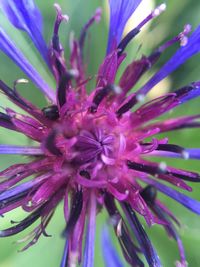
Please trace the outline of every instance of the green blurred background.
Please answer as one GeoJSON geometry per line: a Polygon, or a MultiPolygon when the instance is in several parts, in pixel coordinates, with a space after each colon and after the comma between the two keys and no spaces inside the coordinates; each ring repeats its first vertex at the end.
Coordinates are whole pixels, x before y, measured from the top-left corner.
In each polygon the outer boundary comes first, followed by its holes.
{"type": "MultiPolygon", "coordinates": [[[[54,267],[59,266],[64,244],[64,240],[61,237],[61,233],[64,228],[64,222],[62,208],[60,204],[49,226],[47,232],[53,236],[48,238],[41,237],[37,244],[24,252],[17,252],[24,244],[13,244],[25,235],[25,233],[10,238],[0,239],[0,267],[17,267],[22,266],[37,267],[54,267]]],[[[69,35],[72,30],[77,38],[82,26],[93,13],[97,6],[102,6],[104,10],[102,20],[99,24],[93,26],[88,37],[85,52],[88,63],[88,74],[95,74],[102,59],[105,54],[108,26],[108,15],[106,3],[100,0],[89,0],[85,1],[77,0],[61,0],[57,2],[63,7],[63,12],[69,15],[70,19],[67,24],[63,23],[60,33],[63,46],[66,48],[66,58],[69,53],[69,35]]],[[[200,2],[196,0],[167,0],[168,9],[165,13],[151,23],[135,41],[130,44],[127,50],[128,56],[125,63],[131,62],[134,58],[138,58],[142,53],[148,55],[155,47],[182,30],[185,23],[191,23],[194,29],[200,21],[200,2]]],[[[178,204],[161,195],[160,196],[175,213],[182,223],[182,227],[179,231],[184,243],[189,267],[196,267],[200,266],[200,261],[199,246],[200,242],[199,217],[191,213],[178,204]]],[[[160,83],[149,97],[154,97],[170,90],[173,90],[192,81],[198,80],[200,76],[200,70],[199,63],[200,55],[190,60],[175,72],[167,79],[160,83]]],[[[0,13],[0,25],[4,27],[29,59],[49,84],[55,87],[53,80],[29,39],[22,33],[14,29],[0,13]]],[[[169,267],[174,266],[175,260],[179,258],[178,251],[175,242],[168,239],[163,229],[159,226],[155,226],[150,229],[146,229],[152,239],[155,246],[158,251],[164,267],[169,267]]],[[[12,86],[14,80],[26,77],[8,58],[1,53],[0,56],[0,78],[12,86]]],[[[200,147],[199,134],[199,130],[188,130],[183,132],[179,131],[168,134],[170,143],[175,143],[188,147],[200,147]]],[[[53,6],[54,0],[42,1],[37,0],[36,2],[40,8],[44,17],[44,28],[45,38],[48,42],[52,36],[53,23],[55,16],[55,12],[53,6]]],[[[42,108],[47,104],[38,89],[37,90],[31,82],[27,85],[19,85],[19,91],[26,97],[42,108]]],[[[14,134],[10,132],[0,129],[0,143],[7,144],[22,144],[31,143],[26,138],[19,134],[14,134]]],[[[195,114],[199,113],[199,99],[178,108],[170,114],[165,115],[165,117],[174,117],[177,115],[195,114]]],[[[95,267],[103,266],[100,244],[100,231],[101,225],[106,221],[106,214],[98,215],[97,231],[95,267]]],[[[200,171],[200,167],[198,161],[166,160],[172,165],[191,170],[200,171]]],[[[24,216],[23,211],[19,210],[6,215],[5,218],[1,218],[0,229],[6,228],[10,219],[18,221],[24,216]]],[[[170,57],[178,46],[177,44],[166,52],[154,69],[143,78],[139,84],[138,87],[170,57]]],[[[1,156],[0,167],[2,169],[16,162],[27,161],[26,158],[11,156],[1,156]]],[[[136,22],[140,15],[148,11],[151,6],[161,3],[161,1],[153,1],[147,0],[142,8],[135,16],[136,22]]],[[[14,107],[5,97],[1,96],[0,106],[4,107],[14,107]]],[[[199,184],[194,184],[194,188],[193,197],[200,200],[199,192],[200,188],[199,184]]],[[[92,88],[92,82],[89,87],[92,88]]]]}

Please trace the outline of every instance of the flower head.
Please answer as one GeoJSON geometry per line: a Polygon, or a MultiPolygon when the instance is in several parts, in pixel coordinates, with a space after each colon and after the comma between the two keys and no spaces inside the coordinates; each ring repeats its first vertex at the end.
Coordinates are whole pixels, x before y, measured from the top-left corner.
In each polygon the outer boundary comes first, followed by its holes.
{"type": "MultiPolygon", "coordinates": [[[[37,242],[42,234],[47,235],[45,230],[58,204],[64,200],[64,216],[67,224],[63,234],[66,240],[61,266],[76,266],[79,262],[85,267],[93,266],[96,216],[103,208],[107,210],[109,217],[108,222],[114,229],[126,261],[132,266],[144,266],[140,253],[144,255],[149,266],[154,267],[161,266],[161,262],[140,221],[141,215],[148,225],[161,224],[169,236],[176,240],[180,253],[180,261],[177,262],[177,266],[187,267],[182,243],[174,224],[179,224],[172,212],[157,197],[157,190],[175,200],[196,214],[200,215],[200,203],[167,185],[171,184],[182,190],[192,191],[187,182],[200,182],[200,177],[198,173],[167,166],[162,157],[169,157],[187,159],[200,159],[200,149],[189,149],[168,142],[167,132],[186,128],[199,127],[199,115],[187,116],[154,122],[154,119],[191,99],[200,96],[200,82],[196,81],[173,92],[144,103],[146,95],[153,87],[192,56],[200,51],[200,30],[199,26],[188,38],[191,29],[190,25],[186,25],[181,33],[162,45],[148,56],[144,56],[128,65],[117,84],[116,75],[120,65],[126,58],[125,48],[141,30],[144,25],[162,13],[166,7],[165,3],[159,6],[122,39],[122,34],[127,21],[141,1],[110,0],[110,28],[106,55],[95,77],[95,87],[91,93],[87,93],[87,85],[92,77],[87,77],[85,69],[84,45],[89,28],[101,19],[101,9],[97,9],[95,13],[82,29],[79,39],[71,38],[70,43],[70,57],[66,64],[63,48],[59,39],[59,28],[62,21],[68,21],[68,15],[63,15],[59,4],[54,4],[57,13],[51,41],[49,46],[45,43],[42,33],[42,17],[33,0],[25,1],[1,0],[0,8],[15,27],[26,32],[43,58],[56,81],[56,92],[51,88],[0,26],[0,49],[15,62],[43,93],[47,100],[46,107],[40,109],[22,97],[16,90],[16,85],[27,80],[22,79],[14,82],[13,89],[0,80],[0,90],[15,104],[25,111],[26,115],[17,112],[9,108],[0,113],[0,125],[9,130],[18,132],[35,141],[35,146],[26,146],[0,145],[0,154],[22,154],[30,157],[29,163],[14,164],[1,172],[0,195],[0,214],[4,214],[21,206],[28,214],[27,217],[13,226],[0,231],[0,238],[19,233],[40,219],[38,226],[27,236],[25,249],[37,242]],[[140,89],[134,93],[130,91],[145,72],[152,68],[165,50],[178,41],[181,46],[168,62],[140,89]],[[161,157],[160,162],[154,162],[152,157],[161,157]],[[161,139],[156,135],[162,132],[166,137],[161,139]],[[85,247],[83,240],[86,231],[85,247]]],[[[106,266],[123,266],[109,237],[108,229],[104,227],[102,234],[103,250],[106,266]]]]}

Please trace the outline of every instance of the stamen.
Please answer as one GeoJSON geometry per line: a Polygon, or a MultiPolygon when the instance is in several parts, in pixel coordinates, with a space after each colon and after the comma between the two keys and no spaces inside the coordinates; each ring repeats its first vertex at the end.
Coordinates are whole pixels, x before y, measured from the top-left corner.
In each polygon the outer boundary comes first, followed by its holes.
{"type": "Polygon", "coordinates": [[[44,209],[46,205],[44,205],[42,206],[32,213],[18,224],[7,229],[3,230],[0,231],[0,237],[6,237],[14,235],[24,230],[34,223],[41,215],[41,214],[44,209]]]}
{"type": "Polygon", "coordinates": [[[71,209],[70,214],[69,220],[68,220],[65,232],[66,232],[66,235],[70,234],[70,233],[75,226],[76,223],[81,213],[83,204],[83,196],[82,189],[78,190],[77,190],[72,201],[71,209]]]}
{"type": "Polygon", "coordinates": [[[129,262],[131,265],[132,266],[144,267],[144,263],[141,261],[136,252],[138,252],[138,248],[136,247],[131,239],[129,234],[124,224],[125,223],[122,223],[121,230],[121,236],[119,238],[120,244],[124,253],[129,260],[129,262]]]}
{"type": "Polygon", "coordinates": [[[133,97],[132,95],[130,99],[129,97],[126,101],[127,102],[123,104],[116,112],[118,118],[120,118],[122,115],[123,114],[127,112],[129,110],[136,104],[138,103],[137,96],[138,95],[133,95],[133,97]]]}
{"type": "Polygon", "coordinates": [[[155,201],[157,195],[157,191],[155,187],[150,185],[149,185],[143,189],[140,193],[140,194],[144,200],[148,203],[153,204],[155,201]]]}
{"type": "Polygon", "coordinates": [[[62,14],[62,10],[59,4],[57,3],[55,3],[54,6],[56,10],[57,14],[56,20],[54,26],[54,34],[57,35],[58,35],[59,28],[62,21],[64,21],[68,22],[69,18],[68,15],[65,14],[65,15],[62,14]]]}
{"type": "Polygon", "coordinates": [[[55,3],[54,6],[56,10],[57,14],[56,19],[54,25],[54,29],[52,41],[53,47],[56,51],[60,52],[61,48],[59,40],[58,32],[59,32],[60,25],[62,21],[66,21],[66,23],[69,19],[70,18],[66,15],[63,15],[62,12],[61,8],[59,4],[55,3]]]}
{"type": "MultiPolygon", "coordinates": [[[[0,81],[0,90],[2,90],[6,95],[8,97],[12,100],[15,101],[25,107],[29,109],[30,108],[27,104],[19,95],[16,90],[13,90],[9,87],[1,80],[0,81]]],[[[24,79],[23,79],[24,81],[26,80],[24,79]]]]}
{"type": "Polygon", "coordinates": [[[85,170],[81,170],[79,174],[84,177],[88,179],[90,179],[91,178],[89,172],[85,170]]]}
{"type": "Polygon", "coordinates": [[[112,84],[110,84],[108,85],[103,88],[99,90],[98,90],[93,99],[93,103],[89,110],[90,110],[91,113],[95,113],[96,112],[98,107],[105,97],[109,94],[113,92],[118,94],[119,90],[121,92],[119,87],[112,84]]]}
{"type": "Polygon", "coordinates": [[[147,23],[154,18],[155,18],[163,13],[166,9],[166,5],[167,4],[163,3],[157,7],[143,20],[137,27],[139,29],[140,29],[147,23]]]}
{"type": "Polygon", "coordinates": [[[25,84],[29,83],[29,80],[25,79],[21,78],[23,79],[19,79],[15,81],[14,82],[14,87],[13,85],[14,89],[15,90],[16,90],[16,86],[19,84],[25,84]]]}
{"type": "Polygon", "coordinates": [[[45,117],[51,120],[53,120],[53,121],[58,119],[59,117],[59,111],[57,106],[55,105],[51,105],[53,106],[44,107],[42,110],[43,113],[45,117]]]}
{"type": "Polygon", "coordinates": [[[120,56],[123,52],[128,44],[140,31],[143,26],[151,20],[156,17],[160,15],[166,9],[166,5],[167,4],[163,3],[151,12],[139,25],[128,33],[122,40],[118,46],[119,52],[118,51],[118,56],[120,56]]]}
{"type": "Polygon", "coordinates": [[[81,51],[81,53],[83,49],[86,36],[87,33],[89,28],[93,25],[94,22],[98,23],[101,19],[102,12],[101,8],[97,8],[94,15],[92,16],[83,28],[81,32],[80,38],[79,40],[79,44],[81,51]]]}
{"type": "Polygon", "coordinates": [[[183,174],[184,173],[178,173],[174,170],[172,170],[168,169],[166,164],[165,162],[161,162],[158,166],[147,165],[139,163],[128,161],[127,162],[127,166],[131,169],[141,172],[147,173],[152,175],[155,176],[169,175],[170,177],[173,176],[181,179],[187,181],[196,182],[200,182],[200,177],[198,173],[192,173],[188,172],[183,174]]]}
{"type": "Polygon", "coordinates": [[[125,224],[119,212],[111,195],[106,193],[104,201],[109,214],[110,215],[112,220],[115,218],[114,224],[113,225],[115,229],[115,231],[118,237],[120,245],[125,256],[128,260],[132,266],[144,267],[143,263],[140,259],[137,254],[138,251],[139,253],[139,249],[136,247],[131,239],[130,234],[129,234],[125,224]],[[118,223],[116,223],[116,220],[118,220],[118,223]]]}
{"type": "Polygon", "coordinates": [[[48,136],[45,142],[45,146],[48,150],[50,152],[54,155],[59,156],[63,155],[62,154],[61,151],[57,148],[55,144],[55,140],[57,132],[54,129],[48,136]]]}
{"type": "Polygon", "coordinates": [[[69,83],[71,79],[77,77],[78,73],[78,71],[73,69],[71,70],[70,70],[66,72],[65,73],[62,77],[60,77],[59,85],[57,91],[57,93],[58,101],[61,108],[66,102],[66,94],[69,87],[69,83]]]}
{"type": "Polygon", "coordinates": [[[184,30],[176,36],[170,40],[168,41],[157,49],[157,51],[159,51],[161,53],[169,47],[173,45],[174,43],[179,42],[180,42],[180,46],[184,46],[187,45],[188,39],[187,35],[191,32],[191,26],[192,25],[188,24],[184,26],[184,30]]]}
{"type": "Polygon", "coordinates": [[[182,154],[184,152],[184,148],[180,146],[172,144],[159,144],[156,149],[157,150],[162,151],[166,151],[182,154]]]}
{"type": "Polygon", "coordinates": [[[137,240],[144,254],[149,265],[150,266],[161,266],[159,258],[147,235],[144,229],[136,215],[134,211],[129,204],[125,203],[123,204],[123,208],[128,219],[130,223],[131,227],[132,231],[133,230],[137,240]]]}
{"type": "Polygon", "coordinates": [[[159,168],[161,171],[161,172],[165,173],[167,170],[167,166],[166,162],[162,162],[160,163],[159,164],[159,168]]]}
{"type": "Polygon", "coordinates": [[[141,94],[137,94],[139,95],[136,95],[136,98],[139,103],[143,103],[145,100],[145,95],[141,94]]]}
{"type": "Polygon", "coordinates": [[[4,113],[0,112],[0,125],[11,130],[16,130],[16,128],[14,124],[13,125],[12,120],[10,116],[4,113]]]}

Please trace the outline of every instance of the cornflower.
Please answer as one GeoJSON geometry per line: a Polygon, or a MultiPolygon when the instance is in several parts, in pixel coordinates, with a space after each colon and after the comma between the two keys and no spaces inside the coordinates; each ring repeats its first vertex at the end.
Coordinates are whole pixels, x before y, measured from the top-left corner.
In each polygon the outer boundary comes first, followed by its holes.
{"type": "MultiPolygon", "coordinates": [[[[175,225],[180,223],[164,203],[157,198],[157,191],[166,195],[196,214],[200,215],[200,202],[169,186],[173,185],[182,190],[192,191],[192,187],[187,182],[200,182],[200,177],[198,173],[168,166],[161,158],[160,163],[153,161],[152,157],[167,157],[187,159],[200,159],[200,148],[187,148],[168,142],[167,132],[200,126],[199,114],[155,121],[159,116],[200,95],[200,81],[193,82],[173,92],[143,103],[147,94],[152,88],[200,50],[200,26],[188,38],[191,28],[189,24],[185,26],[182,32],[159,47],[149,55],[133,61],[127,66],[117,85],[116,74],[126,56],[125,49],[132,39],[139,34],[143,26],[161,14],[166,8],[165,4],[159,5],[135,28],[122,38],[125,25],[142,0],[109,0],[110,12],[110,25],[106,55],[97,73],[93,78],[95,85],[91,93],[87,92],[88,83],[92,78],[87,76],[85,67],[84,46],[89,28],[101,19],[101,8],[97,9],[95,13],[82,29],[79,39],[70,38],[70,56],[66,64],[63,48],[59,39],[59,28],[62,21],[68,21],[68,15],[63,15],[59,4],[54,4],[57,12],[50,46],[46,44],[42,32],[42,17],[33,0],[1,0],[0,7],[4,14],[16,28],[25,32],[30,38],[54,77],[56,84],[56,92],[43,79],[4,30],[0,26],[0,48],[8,57],[12,59],[43,93],[47,101],[46,106],[41,109],[22,97],[16,89],[17,85],[27,80],[21,79],[14,82],[13,88],[0,80],[0,90],[16,105],[24,111],[26,115],[7,107],[0,114],[0,125],[10,131],[15,131],[24,135],[34,141],[35,146],[0,145],[0,153],[26,155],[30,159],[28,163],[15,164],[0,172],[0,214],[2,215],[21,206],[28,215],[23,220],[0,232],[0,238],[18,234],[37,221],[41,221],[23,240],[27,242],[23,250],[36,243],[42,234],[47,236],[46,229],[59,203],[64,201],[64,217],[66,221],[66,227],[63,233],[66,242],[60,267],[81,265],[85,267],[94,266],[95,231],[96,217],[104,208],[109,216],[108,222],[114,229],[125,259],[130,266],[145,266],[140,255],[143,254],[149,267],[159,267],[162,263],[140,221],[142,216],[148,225],[159,224],[166,230],[167,234],[177,242],[181,258],[176,263],[177,267],[187,267],[183,246],[175,225]],[[181,46],[172,57],[136,92],[131,91],[142,76],[156,64],[165,50],[178,42],[181,46]],[[166,137],[161,139],[156,135],[163,133],[166,137]]],[[[104,225],[102,233],[102,250],[106,267],[124,266],[109,236],[108,227],[104,225]]]]}

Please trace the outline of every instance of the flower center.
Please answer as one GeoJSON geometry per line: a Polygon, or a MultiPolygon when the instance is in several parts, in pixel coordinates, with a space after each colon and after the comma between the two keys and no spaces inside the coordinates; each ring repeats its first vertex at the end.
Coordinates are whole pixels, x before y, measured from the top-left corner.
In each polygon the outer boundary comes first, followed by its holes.
{"type": "Polygon", "coordinates": [[[74,161],[77,163],[82,164],[89,162],[93,162],[100,159],[102,155],[106,156],[107,157],[111,155],[113,151],[112,152],[112,148],[114,140],[114,136],[106,134],[101,130],[97,128],[93,131],[87,131],[85,130],[81,131],[77,138],[77,141],[75,145],[75,157],[74,161]]]}

